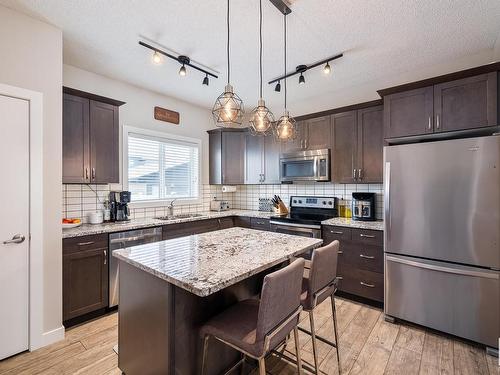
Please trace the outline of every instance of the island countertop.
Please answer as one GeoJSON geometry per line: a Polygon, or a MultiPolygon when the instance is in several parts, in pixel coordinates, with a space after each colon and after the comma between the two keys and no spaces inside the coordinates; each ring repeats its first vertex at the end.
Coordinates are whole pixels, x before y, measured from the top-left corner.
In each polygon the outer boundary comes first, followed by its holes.
{"type": "Polygon", "coordinates": [[[114,251],[112,255],[129,264],[201,297],[205,297],[289,259],[322,245],[323,240],[244,228],[235,227],[227,229],[126,248],[114,251]]]}

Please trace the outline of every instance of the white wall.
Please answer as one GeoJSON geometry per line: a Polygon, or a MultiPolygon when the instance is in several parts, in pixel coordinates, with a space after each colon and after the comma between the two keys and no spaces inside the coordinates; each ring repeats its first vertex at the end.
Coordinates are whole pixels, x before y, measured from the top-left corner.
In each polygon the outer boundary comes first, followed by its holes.
{"type": "MultiPolygon", "coordinates": [[[[120,81],[116,80],[68,65],[64,65],[63,72],[63,82],[65,86],[126,102],[120,109],[119,118],[121,139],[121,130],[124,125],[129,126],[145,128],[158,131],[163,131],[173,134],[200,139],[202,140],[202,183],[208,183],[208,135],[206,131],[215,126],[211,122],[211,114],[209,110],[194,105],[181,100],[166,96],[120,81]],[[154,106],[166,108],[180,113],[180,124],[176,125],[154,119],[154,106]]],[[[120,150],[120,165],[122,155],[120,150]]],[[[120,177],[123,169],[120,167],[120,177]]]]}
{"type": "Polygon", "coordinates": [[[48,332],[60,328],[62,320],[62,248],[60,216],[61,209],[62,139],[62,99],[61,95],[62,77],[62,33],[59,29],[4,7],[0,5],[0,83],[11,85],[43,93],[43,168],[44,184],[43,217],[34,220],[43,220],[44,239],[43,248],[43,265],[44,281],[43,312],[44,331],[48,332]]]}

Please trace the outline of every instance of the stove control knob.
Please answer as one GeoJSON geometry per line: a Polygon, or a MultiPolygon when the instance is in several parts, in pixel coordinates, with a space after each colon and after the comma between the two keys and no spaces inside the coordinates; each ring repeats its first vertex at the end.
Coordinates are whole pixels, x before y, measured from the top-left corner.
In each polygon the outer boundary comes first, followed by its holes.
{"type": "Polygon", "coordinates": [[[293,200],[293,203],[297,203],[297,200],[293,200]]]}
{"type": "Polygon", "coordinates": [[[331,201],[328,202],[329,205],[333,205],[333,202],[331,201]]]}
{"type": "Polygon", "coordinates": [[[324,206],[325,205],[328,203],[325,201],[322,202],[324,206]]]}
{"type": "Polygon", "coordinates": [[[301,204],[302,202],[302,200],[299,200],[298,203],[301,204]]]}

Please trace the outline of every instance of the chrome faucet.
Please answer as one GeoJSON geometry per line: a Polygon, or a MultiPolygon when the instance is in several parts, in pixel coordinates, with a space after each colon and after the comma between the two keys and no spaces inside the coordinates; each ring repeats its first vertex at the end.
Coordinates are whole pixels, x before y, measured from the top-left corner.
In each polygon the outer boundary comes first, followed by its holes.
{"type": "Polygon", "coordinates": [[[174,215],[174,201],[177,199],[173,199],[167,207],[167,217],[172,218],[174,215]]]}

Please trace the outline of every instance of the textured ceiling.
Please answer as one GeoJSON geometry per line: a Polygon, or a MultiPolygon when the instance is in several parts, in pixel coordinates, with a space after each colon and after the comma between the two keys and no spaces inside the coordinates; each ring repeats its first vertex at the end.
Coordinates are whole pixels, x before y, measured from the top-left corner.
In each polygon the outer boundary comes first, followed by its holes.
{"type": "MultiPolygon", "coordinates": [[[[297,115],[376,98],[375,90],[407,81],[424,78],[429,74],[436,74],[489,62],[494,58],[495,45],[500,34],[500,0],[389,0],[379,1],[357,0],[292,0],[291,5],[293,12],[288,18],[289,32],[289,70],[299,64],[308,64],[343,51],[346,56],[332,64],[333,74],[324,76],[320,67],[306,73],[307,84],[299,86],[296,77],[290,80],[288,86],[290,112],[297,115]]],[[[91,71],[182,99],[209,108],[223,89],[226,78],[225,43],[225,1],[221,0],[105,0],[0,0],[0,4],[22,11],[60,27],[64,36],[64,63],[91,71]],[[211,81],[209,87],[200,85],[204,75],[191,69],[185,78],[178,75],[179,64],[170,60],[158,67],[151,63],[151,54],[137,43],[141,36],[192,58],[220,72],[220,79],[211,81]]],[[[254,106],[258,98],[258,0],[231,0],[231,80],[236,92],[242,97],[248,110],[254,106]]],[[[268,1],[264,0],[264,81],[283,73],[282,16],[268,1]]],[[[265,83],[264,96],[269,106],[279,115],[282,111],[283,93],[276,93],[265,83]]]]}

